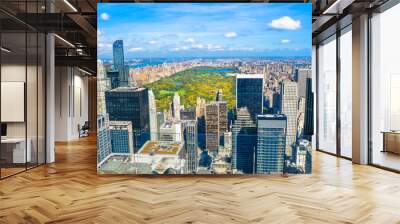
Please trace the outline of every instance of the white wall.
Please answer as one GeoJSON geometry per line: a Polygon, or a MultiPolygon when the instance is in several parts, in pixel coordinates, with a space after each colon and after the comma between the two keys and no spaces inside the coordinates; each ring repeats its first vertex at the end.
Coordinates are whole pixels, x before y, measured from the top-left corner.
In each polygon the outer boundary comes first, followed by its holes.
{"type": "Polygon", "coordinates": [[[78,125],[83,125],[85,121],[88,121],[88,78],[81,72],[78,69],[70,67],[56,67],[55,76],[56,76],[55,87],[56,85],[55,98],[55,141],[70,141],[79,138],[78,125]]]}

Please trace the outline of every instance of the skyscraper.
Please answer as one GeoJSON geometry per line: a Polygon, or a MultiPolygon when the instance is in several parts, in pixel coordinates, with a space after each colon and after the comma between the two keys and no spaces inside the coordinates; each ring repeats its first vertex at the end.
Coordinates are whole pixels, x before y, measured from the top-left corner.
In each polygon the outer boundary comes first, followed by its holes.
{"type": "Polygon", "coordinates": [[[205,116],[206,100],[199,97],[197,97],[196,108],[197,125],[198,129],[198,147],[204,150],[206,149],[206,131],[205,116]]]}
{"type": "Polygon", "coordinates": [[[253,173],[254,169],[254,161],[257,137],[257,130],[256,125],[251,117],[250,113],[248,112],[247,108],[239,108],[237,112],[237,118],[232,126],[232,169],[246,173],[253,173]]]}
{"type": "Polygon", "coordinates": [[[97,117],[97,164],[104,160],[107,156],[111,154],[111,141],[110,132],[108,128],[109,127],[109,123],[108,118],[106,114],[102,114],[97,117]]]}
{"type": "Polygon", "coordinates": [[[180,111],[181,107],[180,102],[180,97],[178,93],[176,91],[173,98],[172,106],[171,104],[172,117],[174,118],[174,119],[179,121],[180,119],[180,111]]]}
{"type": "Polygon", "coordinates": [[[98,60],[97,63],[97,114],[101,115],[106,113],[105,94],[105,92],[111,89],[111,84],[109,78],[107,78],[106,74],[106,70],[104,65],[101,60],[98,60]]]}
{"type": "Polygon", "coordinates": [[[150,139],[149,114],[149,103],[148,90],[144,88],[124,87],[121,87],[105,92],[106,100],[106,109],[109,115],[110,120],[117,121],[131,121],[133,127],[134,133],[134,144],[135,152],[140,149],[140,148],[146,141],[150,139]]]}
{"type": "Polygon", "coordinates": [[[281,83],[281,113],[285,115],[287,119],[286,140],[286,153],[288,156],[292,155],[292,144],[296,142],[297,130],[297,104],[298,100],[297,93],[297,83],[289,80],[286,80],[281,83]]]}
{"type": "Polygon", "coordinates": [[[205,112],[206,135],[206,148],[211,154],[215,154],[218,153],[219,143],[220,138],[219,131],[219,108],[217,103],[209,103],[211,104],[207,104],[205,112]]]}
{"type": "Polygon", "coordinates": [[[220,145],[223,145],[224,138],[223,133],[228,130],[228,125],[227,103],[224,101],[215,101],[207,104],[205,109],[206,141],[206,147],[210,152],[215,154],[218,153],[218,149],[220,145]]]}
{"type": "Polygon", "coordinates": [[[299,97],[298,100],[298,106],[297,113],[298,111],[297,120],[297,136],[299,137],[303,136],[304,123],[305,113],[305,107],[306,99],[302,97],[299,97]]]}
{"type": "Polygon", "coordinates": [[[227,102],[225,101],[223,101],[223,96],[222,91],[223,90],[219,89],[216,96],[216,103],[218,104],[219,110],[219,130],[221,137],[223,133],[228,130],[228,115],[227,102]]]}
{"type": "Polygon", "coordinates": [[[311,69],[296,69],[295,72],[295,80],[298,84],[298,97],[302,97],[305,98],[306,96],[306,82],[307,78],[311,78],[311,69]]]}
{"type": "Polygon", "coordinates": [[[313,128],[314,123],[313,116],[314,96],[312,90],[312,79],[310,78],[309,77],[306,81],[306,103],[305,107],[304,124],[303,137],[310,141],[311,141],[311,138],[314,133],[314,126],[313,128]]]}
{"type": "Polygon", "coordinates": [[[184,129],[184,136],[186,155],[187,169],[188,173],[195,173],[197,170],[198,165],[197,144],[197,124],[196,120],[186,120],[188,121],[184,121],[183,125],[184,129]]]}
{"type": "Polygon", "coordinates": [[[148,90],[149,102],[149,113],[150,131],[150,139],[153,140],[157,140],[158,133],[157,126],[157,119],[156,104],[155,97],[153,92],[150,88],[150,90],[148,90]]]}
{"type": "Polygon", "coordinates": [[[257,115],[263,113],[263,106],[264,76],[263,74],[237,74],[236,79],[236,110],[243,107],[247,108],[253,120],[255,120],[257,115]]]}
{"type": "Polygon", "coordinates": [[[107,73],[107,77],[110,81],[111,85],[111,89],[113,89],[119,87],[120,83],[120,78],[119,71],[108,71],[107,73]]]}
{"type": "Polygon", "coordinates": [[[123,41],[121,40],[116,40],[113,44],[113,65],[115,70],[119,72],[119,82],[120,80],[119,86],[128,86],[128,75],[125,68],[124,60],[124,56],[123,41]]]}
{"type": "Polygon", "coordinates": [[[223,133],[227,131],[228,129],[228,120],[227,103],[224,101],[219,101],[221,102],[217,102],[219,111],[219,116],[218,120],[219,130],[220,145],[223,145],[224,139],[223,133]]]}
{"type": "Polygon", "coordinates": [[[255,165],[257,174],[283,173],[284,169],[285,150],[286,138],[286,116],[276,114],[272,115],[268,114],[269,115],[258,115],[257,120],[257,138],[256,161],[255,165]]]}
{"type": "Polygon", "coordinates": [[[133,154],[134,152],[134,148],[132,123],[129,121],[110,121],[109,129],[110,131],[111,140],[112,152],[115,153],[128,153],[133,154]]]}

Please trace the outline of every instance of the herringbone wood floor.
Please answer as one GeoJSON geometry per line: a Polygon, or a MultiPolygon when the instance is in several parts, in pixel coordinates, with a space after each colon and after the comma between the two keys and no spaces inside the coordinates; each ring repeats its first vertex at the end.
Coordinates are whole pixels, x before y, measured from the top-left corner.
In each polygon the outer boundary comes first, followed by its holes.
{"type": "Polygon", "coordinates": [[[400,223],[400,175],[367,166],[352,165],[351,162],[321,153],[314,153],[314,170],[312,175],[302,175],[286,177],[279,176],[205,177],[152,177],[116,176],[100,176],[96,174],[96,147],[94,137],[66,144],[57,144],[57,163],[40,167],[10,178],[0,181],[0,223],[172,223],[343,223],[400,223]]]}

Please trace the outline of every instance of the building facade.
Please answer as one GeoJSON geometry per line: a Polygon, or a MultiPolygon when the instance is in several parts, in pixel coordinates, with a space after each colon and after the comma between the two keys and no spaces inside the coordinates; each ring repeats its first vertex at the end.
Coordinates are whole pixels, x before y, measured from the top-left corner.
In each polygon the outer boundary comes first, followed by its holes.
{"type": "Polygon", "coordinates": [[[263,95],[264,88],[264,74],[237,74],[236,79],[236,110],[243,107],[247,108],[253,120],[256,120],[256,115],[264,113],[263,112],[264,93],[263,95]]]}
{"type": "Polygon", "coordinates": [[[292,145],[296,142],[297,130],[297,114],[298,116],[297,107],[298,109],[297,83],[289,80],[286,80],[281,83],[281,98],[282,96],[281,103],[281,113],[285,115],[287,119],[286,140],[286,155],[291,156],[292,154],[292,145]]]}
{"type": "Polygon", "coordinates": [[[113,44],[113,65],[115,70],[119,72],[119,86],[128,86],[128,75],[125,68],[124,56],[123,41],[121,40],[115,40],[113,44]]]}
{"type": "Polygon", "coordinates": [[[248,108],[240,108],[237,112],[237,118],[232,126],[232,170],[236,170],[240,172],[247,173],[254,173],[254,161],[256,145],[257,137],[257,130],[256,125],[247,109],[248,108]]]}
{"type": "Polygon", "coordinates": [[[183,123],[184,135],[185,149],[186,151],[187,173],[196,173],[198,165],[198,158],[197,147],[198,149],[197,142],[197,124],[196,120],[194,120],[190,121],[188,120],[183,123]]]}
{"type": "Polygon", "coordinates": [[[258,115],[257,120],[257,137],[256,164],[256,174],[283,173],[284,169],[285,152],[286,136],[286,127],[287,123],[286,116],[282,115],[258,115]]]}
{"type": "Polygon", "coordinates": [[[156,102],[154,94],[152,90],[148,90],[149,102],[149,113],[150,131],[150,139],[153,140],[157,140],[158,136],[157,120],[156,103],[156,102]]]}
{"type": "Polygon", "coordinates": [[[218,153],[219,143],[219,132],[219,108],[217,103],[210,103],[212,104],[207,104],[206,109],[205,115],[205,119],[206,129],[205,128],[206,134],[206,148],[211,154],[215,154],[218,153]]]}
{"type": "Polygon", "coordinates": [[[107,115],[99,115],[97,118],[97,164],[98,164],[102,161],[109,155],[112,153],[111,142],[111,138],[109,129],[109,123],[107,115]]]}
{"type": "Polygon", "coordinates": [[[106,109],[108,114],[111,121],[129,121],[132,123],[134,135],[134,147],[136,152],[146,141],[150,139],[149,109],[148,94],[148,90],[144,88],[124,87],[119,87],[119,88],[108,91],[105,93],[106,99],[106,109]]]}
{"type": "Polygon", "coordinates": [[[130,121],[110,121],[109,128],[110,132],[111,142],[112,153],[128,153],[133,154],[134,152],[134,142],[132,124],[130,121]]]}

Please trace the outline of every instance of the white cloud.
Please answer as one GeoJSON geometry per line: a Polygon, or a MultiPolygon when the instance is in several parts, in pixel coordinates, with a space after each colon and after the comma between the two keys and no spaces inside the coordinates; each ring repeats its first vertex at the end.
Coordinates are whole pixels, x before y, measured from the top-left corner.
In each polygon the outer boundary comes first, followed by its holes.
{"type": "Polygon", "coordinates": [[[100,16],[102,20],[106,21],[107,20],[110,18],[109,14],[105,13],[102,13],[100,16]]]}
{"type": "Polygon", "coordinates": [[[195,44],[191,46],[192,48],[197,49],[203,49],[204,47],[204,45],[200,44],[195,44]]]}
{"type": "Polygon", "coordinates": [[[223,50],[222,46],[218,45],[208,44],[207,47],[208,50],[211,51],[219,51],[223,50]]]}
{"type": "Polygon", "coordinates": [[[196,43],[195,42],[194,38],[188,38],[183,42],[194,44],[192,43],[196,43]]]}
{"type": "Polygon", "coordinates": [[[103,48],[106,49],[111,49],[112,48],[112,44],[108,43],[99,43],[98,46],[99,49],[103,48]]]}
{"type": "Polygon", "coordinates": [[[268,24],[271,28],[285,30],[296,30],[301,28],[301,24],[300,20],[295,20],[290,17],[286,16],[283,16],[283,17],[276,19],[273,20],[268,24]]]}
{"type": "Polygon", "coordinates": [[[289,43],[292,42],[288,39],[282,39],[281,42],[283,44],[289,43]]]}
{"type": "Polygon", "coordinates": [[[135,48],[131,48],[127,51],[130,52],[138,52],[143,51],[145,50],[141,47],[133,47],[135,48]]]}
{"type": "Polygon", "coordinates": [[[237,37],[237,33],[235,32],[228,32],[223,35],[227,38],[233,38],[237,37]]]}
{"type": "Polygon", "coordinates": [[[186,46],[176,47],[169,50],[169,51],[174,52],[190,50],[197,49],[204,49],[210,51],[219,51],[224,50],[222,46],[221,45],[207,44],[206,45],[202,44],[192,44],[194,45],[186,46]]]}
{"type": "Polygon", "coordinates": [[[148,41],[148,45],[149,44],[153,45],[159,43],[157,41],[151,40],[152,41],[148,41]]]}

